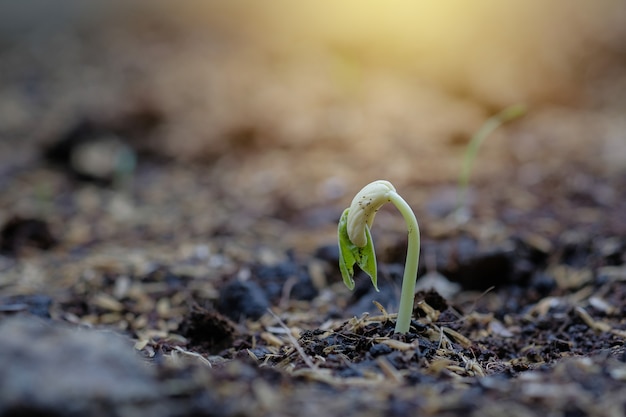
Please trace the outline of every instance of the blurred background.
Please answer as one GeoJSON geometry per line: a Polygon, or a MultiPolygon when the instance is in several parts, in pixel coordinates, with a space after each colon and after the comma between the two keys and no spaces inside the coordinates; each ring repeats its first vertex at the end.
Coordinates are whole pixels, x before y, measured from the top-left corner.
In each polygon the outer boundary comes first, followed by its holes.
{"type": "Polygon", "coordinates": [[[468,140],[487,118],[510,105],[526,104],[528,115],[500,129],[482,148],[473,175],[476,181],[500,178],[532,185],[555,173],[583,165],[605,176],[624,172],[626,165],[626,5],[621,0],[534,0],[516,3],[495,0],[418,2],[405,0],[377,1],[275,1],[263,3],[247,0],[222,2],[182,1],[85,1],[5,0],[0,1],[0,135],[3,169],[11,170],[85,125],[114,131],[137,152],[188,166],[203,167],[199,176],[236,202],[264,208],[268,198],[296,211],[325,201],[344,205],[359,186],[378,177],[413,186],[455,181],[468,140]]]}

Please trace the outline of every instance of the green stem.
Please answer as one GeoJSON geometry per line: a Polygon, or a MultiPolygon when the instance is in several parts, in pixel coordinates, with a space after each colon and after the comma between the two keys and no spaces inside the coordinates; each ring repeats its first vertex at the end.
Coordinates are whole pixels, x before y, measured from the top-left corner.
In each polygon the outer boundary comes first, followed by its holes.
{"type": "Polygon", "coordinates": [[[410,207],[400,195],[392,191],[389,195],[389,199],[400,212],[404,218],[408,228],[408,245],[399,307],[395,330],[396,333],[406,333],[409,331],[413,308],[420,252],[420,236],[419,227],[415,215],[410,207]]]}
{"type": "Polygon", "coordinates": [[[479,149],[486,138],[504,123],[511,121],[525,114],[526,110],[525,106],[521,104],[517,104],[506,108],[499,113],[489,118],[477,132],[472,137],[468,145],[465,153],[462,167],[458,183],[456,215],[460,219],[462,211],[466,208],[468,187],[470,174],[479,149]]]}

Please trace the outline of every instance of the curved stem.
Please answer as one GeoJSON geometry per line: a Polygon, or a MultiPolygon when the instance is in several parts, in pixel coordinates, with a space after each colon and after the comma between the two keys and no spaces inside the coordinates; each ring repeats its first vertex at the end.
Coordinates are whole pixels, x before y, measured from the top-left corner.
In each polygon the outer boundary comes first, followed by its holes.
{"type": "Polygon", "coordinates": [[[392,191],[389,195],[389,199],[404,217],[408,230],[408,245],[403,278],[400,303],[398,313],[395,330],[396,333],[406,333],[409,331],[413,308],[416,283],[420,251],[420,234],[417,220],[411,208],[401,196],[392,191]]]}

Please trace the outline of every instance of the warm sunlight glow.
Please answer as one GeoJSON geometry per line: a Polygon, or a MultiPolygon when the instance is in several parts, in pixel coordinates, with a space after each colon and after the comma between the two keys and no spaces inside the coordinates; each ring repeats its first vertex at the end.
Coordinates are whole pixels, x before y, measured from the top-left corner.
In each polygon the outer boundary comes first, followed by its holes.
{"type": "Polygon", "coordinates": [[[371,0],[315,1],[298,1],[279,0],[262,4],[247,0],[239,0],[223,5],[195,6],[190,8],[191,16],[202,16],[212,24],[220,24],[235,30],[253,34],[256,41],[269,43],[288,54],[301,54],[316,48],[331,50],[341,58],[367,65],[381,65],[411,72],[420,77],[446,86],[450,90],[463,95],[480,96],[484,100],[499,107],[530,98],[546,99],[565,94],[565,87],[575,75],[576,69],[571,60],[579,54],[581,38],[592,32],[601,34],[608,8],[620,8],[618,0],[604,0],[601,6],[578,0],[531,1],[514,3],[495,0],[464,1],[460,0],[426,1],[392,0],[383,2],[371,0]]]}

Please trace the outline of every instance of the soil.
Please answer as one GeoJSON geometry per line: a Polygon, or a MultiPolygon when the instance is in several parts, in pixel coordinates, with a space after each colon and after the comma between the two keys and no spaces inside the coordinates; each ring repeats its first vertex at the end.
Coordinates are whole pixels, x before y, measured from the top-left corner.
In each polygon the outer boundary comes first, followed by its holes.
{"type": "MultiPolygon", "coordinates": [[[[501,415],[617,416],[626,414],[626,165],[624,137],[599,133],[619,131],[624,103],[597,98],[611,92],[585,79],[594,94],[568,106],[539,101],[527,116],[505,127],[481,149],[471,183],[468,222],[455,221],[456,180],[467,140],[485,118],[487,104],[456,97],[377,68],[363,68],[363,88],[356,99],[331,82],[306,89],[311,71],[281,56],[276,63],[223,34],[156,21],[118,30],[80,30],[31,45],[36,52],[24,52],[24,43],[0,48],[5,99],[2,118],[13,122],[0,129],[0,351],[0,415],[314,416],[501,415]],[[369,278],[358,272],[353,293],[344,286],[339,272],[335,230],[339,215],[360,187],[379,177],[391,180],[415,210],[423,234],[420,270],[410,333],[393,333],[406,248],[406,232],[400,216],[387,206],[380,211],[372,231],[377,250],[380,292],[373,290],[369,278]],[[237,80],[260,89],[280,84],[267,67],[280,72],[295,90],[275,90],[277,104],[265,115],[255,97],[246,102],[247,88],[222,89],[226,70],[237,80]],[[406,104],[395,83],[376,85],[381,78],[394,79],[449,116],[445,124],[427,114],[402,116],[406,104]],[[348,118],[353,128],[331,126],[326,111],[331,107],[348,118]],[[177,55],[180,68],[152,69],[164,53],[177,55]],[[215,82],[209,102],[199,102],[192,87],[215,82]],[[429,128],[433,140],[410,140],[429,128]],[[293,121],[304,110],[312,122],[293,121]],[[214,106],[225,99],[227,110],[222,114],[214,106]],[[369,136],[389,137],[385,147],[369,136]],[[149,46],[145,63],[135,57],[149,46]],[[377,99],[382,91],[389,94],[386,104],[377,99]],[[357,107],[365,119],[348,114],[357,107]],[[187,100],[199,108],[179,108],[187,100]],[[44,57],[58,52],[53,64],[44,57]]],[[[610,54],[608,64],[624,58],[610,54]]]]}

